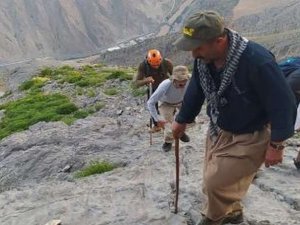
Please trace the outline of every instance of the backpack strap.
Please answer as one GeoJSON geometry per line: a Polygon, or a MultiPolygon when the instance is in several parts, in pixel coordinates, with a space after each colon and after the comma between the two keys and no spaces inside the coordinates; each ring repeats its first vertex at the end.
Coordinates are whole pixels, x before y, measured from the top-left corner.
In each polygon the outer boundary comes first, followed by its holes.
{"type": "Polygon", "coordinates": [[[160,74],[162,77],[163,68],[166,67],[166,60],[163,58],[162,62],[159,68],[157,69],[152,69],[151,67],[147,61],[147,59],[145,59],[143,63],[144,63],[145,71],[145,76],[147,77],[151,76],[151,71],[154,70],[155,70],[155,73],[160,74]]]}

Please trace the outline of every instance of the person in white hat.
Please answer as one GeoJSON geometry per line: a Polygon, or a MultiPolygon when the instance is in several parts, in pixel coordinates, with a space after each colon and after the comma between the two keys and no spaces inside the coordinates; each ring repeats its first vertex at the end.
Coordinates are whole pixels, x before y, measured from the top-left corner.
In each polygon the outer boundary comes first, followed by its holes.
{"type": "MultiPolygon", "coordinates": [[[[170,79],[164,80],[158,87],[155,92],[150,98],[147,102],[148,109],[151,115],[160,127],[164,127],[164,143],[162,147],[165,152],[170,151],[172,147],[173,137],[171,127],[172,121],[173,123],[175,113],[180,109],[183,98],[189,82],[189,72],[187,66],[176,66],[173,71],[173,74],[170,79]],[[154,104],[159,103],[159,110],[160,114],[159,116],[154,104]]],[[[179,139],[184,142],[189,142],[189,137],[185,134],[179,139]]]]}

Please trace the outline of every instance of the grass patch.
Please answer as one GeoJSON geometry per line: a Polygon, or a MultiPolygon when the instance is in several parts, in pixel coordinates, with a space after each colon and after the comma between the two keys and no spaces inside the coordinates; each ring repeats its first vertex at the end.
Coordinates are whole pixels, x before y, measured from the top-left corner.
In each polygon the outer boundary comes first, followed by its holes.
{"type": "Polygon", "coordinates": [[[107,88],[109,89],[105,89],[104,92],[107,96],[108,95],[113,96],[118,94],[120,92],[116,89],[118,88],[107,88]]]}
{"type": "Polygon", "coordinates": [[[77,111],[78,109],[73,103],[69,102],[64,104],[63,104],[57,107],[56,112],[59,114],[64,114],[62,115],[70,114],[77,111]]]}
{"type": "Polygon", "coordinates": [[[87,96],[91,98],[94,97],[96,97],[96,92],[92,89],[88,89],[87,92],[87,96]]]}
{"type": "Polygon", "coordinates": [[[87,112],[90,114],[92,114],[96,112],[96,110],[94,106],[89,106],[91,107],[87,108],[87,112]]]}
{"type": "Polygon", "coordinates": [[[76,173],[75,174],[75,178],[81,178],[89,176],[96,174],[102,174],[102,173],[110,171],[116,168],[116,166],[111,163],[104,161],[94,161],[92,162],[81,170],[76,173]]]}
{"type": "Polygon", "coordinates": [[[76,90],[76,94],[80,96],[82,96],[84,93],[84,89],[80,87],[77,87],[76,90]]]}
{"type": "Polygon", "coordinates": [[[86,109],[86,112],[88,112],[88,114],[94,114],[94,113],[99,111],[106,106],[105,105],[105,104],[101,102],[100,102],[98,103],[97,103],[93,105],[92,105],[86,109]]]}
{"type": "Polygon", "coordinates": [[[45,85],[46,82],[50,80],[50,79],[46,77],[42,77],[38,76],[39,77],[35,77],[30,80],[24,82],[20,85],[19,89],[23,91],[31,89],[32,90],[38,90],[45,85]]]}
{"type": "Polygon", "coordinates": [[[95,105],[95,109],[96,111],[100,111],[101,109],[105,107],[105,104],[100,102],[101,103],[96,103],[95,105]]]}
{"type": "Polygon", "coordinates": [[[87,117],[89,114],[89,112],[84,110],[78,110],[78,111],[74,113],[74,118],[79,119],[81,119],[87,117]]]}
{"type": "Polygon", "coordinates": [[[136,87],[136,85],[132,84],[131,87],[131,92],[134,97],[137,97],[144,96],[146,93],[147,88],[145,87],[136,87]]]}
{"type": "Polygon", "coordinates": [[[115,71],[113,72],[105,78],[109,80],[112,79],[120,79],[121,81],[130,80],[132,79],[132,75],[129,74],[123,71],[115,71]]]}
{"type": "Polygon", "coordinates": [[[31,93],[25,97],[9,103],[0,106],[0,110],[5,108],[5,113],[0,123],[0,140],[16,132],[22,131],[28,129],[32,125],[42,121],[48,122],[53,121],[63,121],[70,124],[79,118],[85,118],[88,114],[87,112],[83,112],[76,107],[66,96],[59,94],[46,95],[41,93],[31,93]]]}
{"type": "MultiPolygon", "coordinates": [[[[87,65],[77,69],[69,66],[65,66],[57,68],[50,68],[48,67],[41,70],[38,76],[41,77],[50,79],[55,80],[59,83],[70,83],[80,87],[90,87],[101,86],[105,81],[113,79],[119,79],[123,81],[126,80],[131,80],[136,69],[130,68],[125,68],[121,70],[117,68],[108,68],[101,65],[87,65]]],[[[28,88],[32,86],[27,84],[28,88]]]]}

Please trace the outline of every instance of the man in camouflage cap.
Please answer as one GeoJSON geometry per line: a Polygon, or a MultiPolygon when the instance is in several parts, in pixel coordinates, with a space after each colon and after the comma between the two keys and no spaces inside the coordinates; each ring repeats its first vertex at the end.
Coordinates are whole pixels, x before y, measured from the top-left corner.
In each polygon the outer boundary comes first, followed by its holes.
{"type": "Polygon", "coordinates": [[[204,225],[217,225],[229,223],[236,224],[243,222],[243,213],[241,203],[259,167],[264,163],[266,167],[272,166],[282,162],[284,145],[284,141],[293,135],[293,128],[296,112],[296,104],[292,93],[271,53],[263,47],[256,43],[248,40],[241,36],[236,32],[225,27],[223,19],[218,13],[210,11],[196,13],[186,20],[183,30],[183,36],[175,43],[178,48],[185,51],[191,51],[195,61],[191,80],[186,92],[181,109],[173,123],[173,136],[179,139],[184,132],[187,124],[192,122],[200,111],[205,99],[207,103],[207,113],[210,119],[209,130],[207,136],[203,178],[203,192],[207,197],[207,202],[202,213],[204,218],[197,224],[204,225]],[[267,128],[269,123],[271,128],[267,128]]]}

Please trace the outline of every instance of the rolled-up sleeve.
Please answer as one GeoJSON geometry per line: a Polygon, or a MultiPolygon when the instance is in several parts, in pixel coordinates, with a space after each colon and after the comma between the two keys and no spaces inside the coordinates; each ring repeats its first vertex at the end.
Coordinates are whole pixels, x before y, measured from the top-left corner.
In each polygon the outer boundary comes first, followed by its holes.
{"type": "Polygon", "coordinates": [[[157,122],[159,119],[158,113],[156,109],[155,104],[164,96],[167,91],[169,84],[170,83],[166,80],[159,85],[157,89],[151,96],[147,102],[147,107],[150,113],[150,114],[154,119],[157,122]]]}

